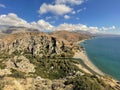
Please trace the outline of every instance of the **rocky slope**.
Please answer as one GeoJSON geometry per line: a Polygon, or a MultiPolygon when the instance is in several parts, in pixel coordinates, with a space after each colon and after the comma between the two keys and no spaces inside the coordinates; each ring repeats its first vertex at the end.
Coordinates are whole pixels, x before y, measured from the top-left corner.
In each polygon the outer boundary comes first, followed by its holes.
{"type": "Polygon", "coordinates": [[[6,52],[10,54],[15,53],[26,54],[30,54],[34,56],[38,56],[42,58],[43,57],[54,57],[56,55],[62,57],[62,56],[64,57],[66,56],[71,57],[73,54],[74,53],[70,51],[72,51],[72,47],[70,47],[69,42],[65,41],[66,40],[59,39],[53,36],[48,35],[44,33],[32,32],[28,32],[24,33],[20,33],[7,35],[6,37],[1,40],[0,45],[0,51],[6,53],[6,52]]]}
{"type": "MultiPolygon", "coordinates": [[[[80,48],[75,42],[73,39],[78,40],[80,39],[78,34],[73,33],[73,38],[70,38],[71,32],[59,33],[60,35],[64,35],[60,37],[57,33],[48,34],[40,32],[28,32],[20,33],[22,32],[18,33],[12,34],[5,35],[5,36],[1,38],[0,43],[0,90],[117,90],[117,89],[109,84],[105,83],[104,80],[95,75],[92,74],[92,75],[85,72],[75,65],[76,64],[80,64],[79,60],[74,59],[72,58],[75,52],[81,49],[80,48]],[[67,34],[67,39],[63,36],[67,34]],[[74,42],[75,43],[70,43],[73,42],[74,42]]],[[[83,39],[84,38],[85,39],[89,37],[89,36],[84,35],[86,36],[81,38],[83,39]]]]}
{"type": "Polygon", "coordinates": [[[75,32],[61,31],[56,31],[58,32],[54,32],[50,34],[53,35],[57,37],[62,38],[68,41],[73,43],[74,42],[80,41],[81,40],[90,38],[92,36],[90,36],[86,34],[82,34],[78,32],[77,33],[75,32]]]}

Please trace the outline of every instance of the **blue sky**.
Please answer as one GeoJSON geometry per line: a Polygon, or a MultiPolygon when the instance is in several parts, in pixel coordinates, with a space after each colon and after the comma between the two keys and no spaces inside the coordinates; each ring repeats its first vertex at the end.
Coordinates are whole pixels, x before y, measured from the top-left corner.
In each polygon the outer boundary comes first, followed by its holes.
{"type": "MultiPolygon", "coordinates": [[[[44,22],[51,25],[55,27],[59,27],[62,24],[64,24],[69,27],[73,26],[74,29],[75,25],[79,26],[77,25],[79,24],[86,25],[87,28],[93,27],[97,29],[100,31],[111,33],[118,33],[120,28],[119,23],[120,25],[120,0],[13,0],[0,0],[0,15],[6,15],[6,18],[8,14],[11,13],[15,14],[19,18],[26,21],[28,23],[34,22],[36,23],[40,20],[42,20],[39,24],[43,23],[44,22]],[[72,26],[69,26],[70,25],[72,26]]],[[[39,25],[39,27],[41,27],[43,26],[39,25]]],[[[3,19],[0,20],[3,21],[3,19]]]]}

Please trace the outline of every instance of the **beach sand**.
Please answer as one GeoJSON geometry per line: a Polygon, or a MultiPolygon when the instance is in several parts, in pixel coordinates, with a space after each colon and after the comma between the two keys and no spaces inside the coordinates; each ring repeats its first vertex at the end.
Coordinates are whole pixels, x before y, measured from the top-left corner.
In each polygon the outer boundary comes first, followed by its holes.
{"type": "MultiPolygon", "coordinates": [[[[84,63],[91,69],[95,72],[99,74],[100,75],[104,75],[104,73],[97,68],[88,58],[86,54],[82,51],[80,52],[76,52],[73,58],[81,58],[79,59],[83,60],[84,63]]],[[[79,68],[83,69],[85,72],[90,73],[92,73],[86,69],[80,65],[79,64],[79,68]]]]}
{"type": "MultiPolygon", "coordinates": [[[[84,63],[85,64],[91,69],[95,72],[99,74],[100,75],[104,75],[104,73],[97,68],[90,60],[86,54],[84,50],[76,52],[73,58],[80,58],[84,63]]],[[[83,66],[80,65],[79,68],[83,68],[81,69],[85,70],[85,72],[89,73],[91,72],[86,69],[81,67],[83,66]]],[[[79,43],[81,43],[85,41],[86,40],[83,40],[79,41],[79,43]]]]}

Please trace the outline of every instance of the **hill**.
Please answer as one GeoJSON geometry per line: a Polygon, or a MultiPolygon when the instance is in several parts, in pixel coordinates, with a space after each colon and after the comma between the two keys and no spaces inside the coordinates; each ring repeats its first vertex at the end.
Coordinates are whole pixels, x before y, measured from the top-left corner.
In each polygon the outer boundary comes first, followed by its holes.
{"type": "Polygon", "coordinates": [[[71,42],[80,41],[78,40],[89,38],[89,36],[81,34],[69,32],[62,31],[60,32],[56,32],[51,34],[47,34],[42,32],[22,32],[11,34],[9,34],[1,38],[0,45],[0,90],[16,90],[14,89],[21,90],[72,90],[118,90],[114,87],[104,81],[108,79],[104,80],[100,78],[100,76],[95,75],[90,71],[92,74],[87,73],[83,70],[78,67],[77,65],[82,65],[82,64],[81,60],[72,58],[74,56],[75,52],[81,50],[81,48],[76,44],[71,44],[71,42]]]}
{"type": "Polygon", "coordinates": [[[78,32],[77,34],[77,32],[73,32],[63,31],[56,31],[58,32],[54,32],[50,34],[53,35],[57,37],[62,38],[70,42],[76,42],[81,40],[90,38],[92,36],[90,36],[86,34],[82,34],[78,32]]]}

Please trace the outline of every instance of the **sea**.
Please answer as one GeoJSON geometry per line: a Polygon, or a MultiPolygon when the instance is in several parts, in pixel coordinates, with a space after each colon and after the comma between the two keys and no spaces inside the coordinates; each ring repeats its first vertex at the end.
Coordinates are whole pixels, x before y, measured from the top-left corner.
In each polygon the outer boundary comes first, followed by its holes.
{"type": "Polygon", "coordinates": [[[93,63],[94,64],[103,72],[108,75],[120,81],[120,36],[98,36],[100,37],[96,37],[89,40],[87,40],[84,42],[80,44],[85,48],[86,52],[86,53],[88,57],[93,63]]]}

